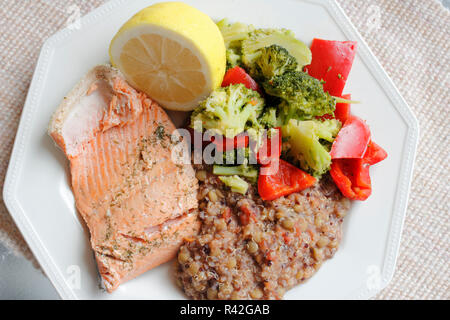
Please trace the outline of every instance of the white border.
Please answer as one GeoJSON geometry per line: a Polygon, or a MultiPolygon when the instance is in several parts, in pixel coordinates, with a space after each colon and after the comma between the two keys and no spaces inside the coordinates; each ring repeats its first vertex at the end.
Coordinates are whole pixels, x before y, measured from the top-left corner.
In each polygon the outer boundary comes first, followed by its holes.
{"type": "MultiPolygon", "coordinates": [[[[348,38],[358,41],[358,54],[382,87],[387,93],[393,104],[408,126],[408,131],[404,147],[405,151],[401,168],[399,184],[395,202],[388,240],[387,255],[382,272],[382,284],[380,289],[369,291],[365,285],[348,299],[366,299],[372,297],[388,285],[393,276],[400,243],[403,224],[406,212],[413,169],[419,134],[419,124],[412,111],[354,26],[352,24],[340,6],[333,0],[306,0],[306,2],[322,5],[329,12],[348,38]]],[[[29,139],[31,123],[36,112],[37,101],[42,93],[43,79],[48,70],[48,65],[56,47],[71,35],[74,31],[67,28],[60,31],[46,41],[43,45],[23,110],[13,150],[4,185],[3,195],[6,206],[38,261],[60,295],[64,299],[77,299],[76,295],[67,283],[64,277],[53,261],[50,254],[45,248],[18,201],[16,197],[18,178],[23,162],[25,142],[29,139]]],[[[124,0],[112,0],[89,13],[81,19],[82,27],[92,25],[118,7],[128,2],[124,0]]]]}

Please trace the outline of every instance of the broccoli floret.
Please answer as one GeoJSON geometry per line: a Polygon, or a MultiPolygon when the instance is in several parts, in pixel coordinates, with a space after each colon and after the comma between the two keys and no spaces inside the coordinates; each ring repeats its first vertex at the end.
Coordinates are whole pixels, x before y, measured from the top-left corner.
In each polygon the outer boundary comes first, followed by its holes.
{"type": "Polygon", "coordinates": [[[217,164],[236,165],[242,163],[244,163],[244,161],[248,161],[250,158],[250,148],[246,147],[247,148],[240,148],[234,149],[227,151],[222,151],[223,156],[223,160],[221,163],[217,162],[216,161],[217,164]]]}
{"type": "Polygon", "coordinates": [[[241,55],[238,51],[238,49],[236,49],[230,48],[226,50],[226,52],[227,70],[232,68],[236,66],[240,66],[242,62],[241,55]]]}
{"type": "Polygon", "coordinates": [[[329,119],[331,120],[323,120],[325,121],[316,120],[314,121],[315,125],[315,132],[317,136],[320,139],[324,140],[330,143],[333,143],[336,137],[340,130],[342,125],[340,121],[333,119],[329,119]]]}
{"type": "Polygon", "coordinates": [[[220,164],[234,164],[236,160],[237,155],[236,154],[236,150],[232,149],[234,150],[224,151],[222,152],[223,156],[223,162],[220,164]]]}
{"type": "Polygon", "coordinates": [[[217,25],[223,36],[226,48],[233,48],[240,47],[241,41],[249,38],[250,33],[254,30],[254,26],[236,22],[238,23],[230,23],[227,19],[223,19],[217,23],[217,25]]]}
{"type": "Polygon", "coordinates": [[[298,67],[296,60],[286,49],[278,45],[274,44],[261,50],[261,54],[255,61],[255,66],[254,70],[256,73],[250,75],[256,79],[270,79],[277,76],[281,75],[289,71],[296,71],[298,67]]]}
{"type": "Polygon", "coordinates": [[[269,107],[264,110],[263,113],[260,118],[259,121],[261,125],[267,128],[271,128],[278,127],[282,125],[282,121],[278,115],[277,114],[277,108],[273,107],[269,107]]]}
{"type": "Polygon", "coordinates": [[[242,41],[242,60],[247,69],[250,73],[256,73],[255,67],[255,63],[262,53],[262,49],[275,44],[286,49],[289,53],[291,55],[295,58],[299,68],[300,68],[311,63],[311,51],[305,44],[296,38],[292,31],[284,29],[257,29],[251,33],[249,38],[242,41]]]}
{"type": "Polygon", "coordinates": [[[334,113],[336,103],[335,99],[328,94],[324,92],[321,83],[316,79],[303,72],[297,71],[290,71],[264,82],[263,86],[267,94],[281,98],[282,102],[279,106],[280,112],[280,116],[285,123],[291,119],[304,120],[309,119],[326,114],[334,113]]]}
{"type": "Polygon", "coordinates": [[[245,194],[247,191],[249,186],[247,182],[235,174],[234,176],[219,176],[219,179],[226,185],[231,188],[231,191],[236,193],[245,194]]]}
{"type": "Polygon", "coordinates": [[[248,25],[241,23],[229,23],[228,19],[224,19],[216,23],[223,36],[226,48],[227,70],[236,66],[241,66],[242,63],[241,52],[242,41],[249,38],[250,33],[255,29],[252,25],[248,25]]]}
{"type": "Polygon", "coordinates": [[[214,90],[208,98],[201,102],[191,115],[191,126],[197,128],[199,121],[205,129],[229,138],[232,138],[247,129],[252,128],[260,128],[258,120],[264,106],[264,99],[255,91],[247,88],[242,84],[236,84],[214,90]]]}
{"type": "Polygon", "coordinates": [[[282,127],[283,138],[287,139],[287,143],[283,144],[283,152],[286,157],[294,163],[298,163],[300,167],[314,176],[319,177],[325,173],[330,169],[331,162],[331,158],[326,145],[320,142],[324,140],[331,143],[339,132],[341,126],[340,122],[334,119],[322,121],[318,120],[300,121],[292,119],[286,125],[282,127]]]}

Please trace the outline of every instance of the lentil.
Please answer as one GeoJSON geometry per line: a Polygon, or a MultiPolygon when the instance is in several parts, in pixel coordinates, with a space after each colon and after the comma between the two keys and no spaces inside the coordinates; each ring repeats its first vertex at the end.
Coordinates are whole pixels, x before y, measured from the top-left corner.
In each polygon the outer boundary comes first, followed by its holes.
{"type": "Polygon", "coordinates": [[[249,241],[247,245],[247,250],[252,254],[257,252],[258,250],[258,244],[252,240],[253,241],[249,241]]]}
{"type": "Polygon", "coordinates": [[[260,288],[256,288],[250,292],[250,296],[254,299],[261,299],[263,296],[263,292],[260,288]]]}
{"type": "Polygon", "coordinates": [[[313,188],[271,201],[261,201],[255,186],[251,184],[246,196],[232,192],[216,179],[208,178],[214,176],[210,174],[211,166],[196,165],[196,171],[205,171],[207,179],[200,182],[199,197],[200,218],[202,225],[200,233],[194,241],[184,243],[179,251],[176,273],[177,281],[190,298],[199,299],[281,299],[286,290],[307,280],[319,269],[323,262],[334,255],[341,239],[342,218],[350,207],[350,202],[342,196],[330,178],[325,175],[313,188]],[[239,216],[243,204],[258,211],[254,218],[244,225],[239,216]],[[226,219],[222,217],[223,212],[227,212],[226,219]]]}
{"type": "Polygon", "coordinates": [[[218,200],[218,197],[216,192],[214,191],[216,190],[211,190],[210,192],[209,190],[208,196],[210,200],[210,201],[215,202],[219,201],[218,200]]]}
{"type": "Polygon", "coordinates": [[[199,181],[204,182],[206,180],[207,176],[207,172],[204,170],[200,170],[196,172],[196,177],[199,181]]]}
{"type": "Polygon", "coordinates": [[[294,226],[294,221],[292,219],[288,218],[287,218],[283,220],[282,223],[283,228],[284,228],[288,230],[292,230],[294,226]]]}

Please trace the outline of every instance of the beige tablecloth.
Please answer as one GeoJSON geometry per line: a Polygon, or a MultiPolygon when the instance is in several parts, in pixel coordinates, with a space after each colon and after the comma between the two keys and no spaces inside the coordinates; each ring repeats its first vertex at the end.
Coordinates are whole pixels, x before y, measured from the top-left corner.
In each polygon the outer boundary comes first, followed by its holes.
{"type": "MultiPolygon", "coordinates": [[[[420,120],[421,134],[406,222],[404,228],[397,268],[392,283],[376,297],[387,299],[449,299],[449,180],[449,155],[450,65],[450,13],[437,0],[338,0],[345,11],[367,42],[420,120]]],[[[79,9],[82,16],[104,2],[100,0],[86,1],[38,0],[2,0],[0,11],[0,189],[2,187],[20,115],[42,43],[56,31],[66,26],[76,14],[79,9]]],[[[0,196],[0,240],[14,251],[34,261],[31,253],[7,211],[0,196]]]]}

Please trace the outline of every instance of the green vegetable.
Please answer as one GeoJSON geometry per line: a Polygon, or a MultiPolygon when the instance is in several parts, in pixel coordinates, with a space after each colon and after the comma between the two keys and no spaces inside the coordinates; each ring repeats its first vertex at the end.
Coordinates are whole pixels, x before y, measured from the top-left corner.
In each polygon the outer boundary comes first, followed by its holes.
{"type": "Polygon", "coordinates": [[[258,119],[263,109],[264,104],[264,100],[256,91],[246,88],[242,83],[214,90],[208,98],[201,102],[199,106],[194,111],[191,116],[191,125],[196,127],[196,122],[201,122],[204,128],[229,138],[232,138],[247,129],[252,128],[260,128],[258,119]]]}
{"type": "Polygon", "coordinates": [[[296,60],[299,68],[300,68],[311,63],[311,51],[305,44],[296,38],[292,31],[284,29],[257,29],[250,33],[250,37],[242,41],[242,60],[250,73],[255,73],[255,63],[262,53],[262,49],[275,44],[286,49],[296,60]]]}
{"type": "Polygon", "coordinates": [[[296,59],[284,48],[275,44],[268,47],[261,49],[261,54],[255,61],[255,74],[251,74],[252,77],[256,79],[270,79],[275,76],[279,76],[289,71],[295,71],[299,68],[296,59]]]}
{"type": "Polygon", "coordinates": [[[313,121],[315,125],[315,132],[318,137],[330,143],[333,143],[342,126],[341,122],[335,119],[331,119],[329,120],[323,120],[325,121],[315,120],[313,121]]]}
{"type": "Polygon", "coordinates": [[[345,99],[341,97],[332,96],[336,101],[336,103],[340,103],[353,104],[359,104],[362,102],[358,101],[345,99]]]}
{"type": "Polygon", "coordinates": [[[267,94],[281,98],[282,102],[279,106],[281,118],[284,124],[291,119],[304,120],[327,114],[333,113],[335,109],[335,99],[328,94],[324,92],[321,83],[316,79],[303,72],[297,71],[290,71],[264,82],[263,86],[267,94]]]}
{"type": "Polygon", "coordinates": [[[216,164],[237,165],[238,164],[244,163],[244,161],[248,161],[250,158],[250,149],[251,148],[248,147],[244,148],[238,148],[231,150],[226,151],[222,151],[223,155],[223,162],[219,163],[220,162],[216,162],[216,164]]]}
{"type": "Polygon", "coordinates": [[[279,116],[278,118],[277,111],[278,109],[275,107],[269,107],[264,110],[263,113],[260,118],[259,121],[261,125],[267,128],[271,128],[278,127],[282,125],[282,121],[279,116]]]}
{"type": "Polygon", "coordinates": [[[228,19],[225,18],[218,22],[217,25],[223,36],[226,48],[236,48],[241,46],[241,41],[249,38],[250,34],[254,29],[253,25],[249,25],[237,22],[238,23],[230,23],[228,19]]]}
{"type": "Polygon", "coordinates": [[[235,174],[234,176],[219,176],[219,179],[226,185],[231,188],[231,191],[242,194],[245,194],[247,191],[249,186],[247,182],[235,174]]]}
{"type": "Polygon", "coordinates": [[[296,60],[299,68],[311,63],[311,51],[305,44],[297,39],[292,31],[284,29],[256,29],[251,25],[244,24],[238,22],[234,23],[230,23],[228,19],[224,19],[216,23],[222,34],[227,51],[227,68],[231,68],[237,65],[245,64],[247,70],[251,73],[255,66],[255,61],[261,54],[262,49],[275,44],[286,49],[296,60]]]}
{"type": "Polygon", "coordinates": [[[331,161],[331,157],[327,148],[326,142],[332,143],[339,131],[341,126],[340,122],[334,119],[322,121],[318,120],[300,121],[292,119],[286,125],[282,127],[282,131],[283,137],[287,139],[287,143],[283,145],[284,152],[289,159],[300,166],[303,170],[307,171],[316,177],[320,177],[330,169],[331,161]]]}
{"type": "Polygon", "coordinates": [[[227,69],[242,65],[241,52],[242,40],[248,39],[250,34],[254,30],[253,26],[240,23],[229,23],[228,19],[224,19],[216,23],[223,36],[226,48],[227,69]]]}
{"type": "Polygon", "coordinates": [[[226,52],[227,70],[232,68],[236,66],[240,66],[242,62],[241,58],[241,54],[238,52],[241,50],[237,49],[230,48],[226,50],[226,52]]]}
{"type": "Polygon", "coordinates": [[[248,178],[251,182],[255,183],[258,175],[258,170],[253,166],[249,165],[245,163],[238,166],[224,166],[214,165],[213,169],[213,173],[216,175],[223,176],[231,176],[235,175],[244,177],[248,178]]]}

